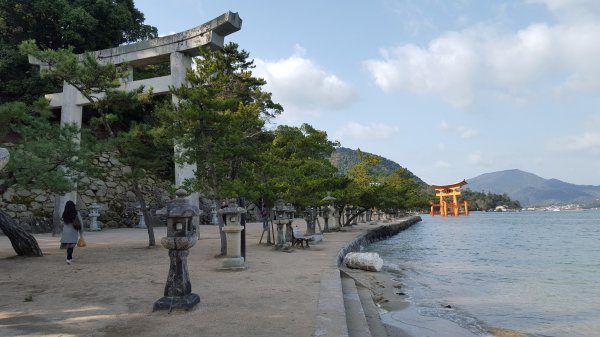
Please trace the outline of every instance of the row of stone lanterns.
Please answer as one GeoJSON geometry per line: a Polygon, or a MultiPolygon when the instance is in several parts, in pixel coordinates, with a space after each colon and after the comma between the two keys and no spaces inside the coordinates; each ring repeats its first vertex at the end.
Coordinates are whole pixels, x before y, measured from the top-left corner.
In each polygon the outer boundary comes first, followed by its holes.
{"type": "MultiPolygon", "coordinates": [[[[203,213],[197,207],[190,204],[186,198],[187,193],[183,188],[176,191],[177,198],[168,202],[166,208],[158,211],[157,214],[167,215],[167,236],[161,239],[162,246],[169,250],[170,266],[163,297],[154,303],[154,310],[191,309],[200,301],[200,296],[191,292],[191,285],[188,272],[187,263],[188,250],[197,242],[196,228],[193,224],[193,218],[203,213]]],[[[223,261],[222,270],[242,270],[246,268],[245,260],[241,253],[241,232],[244,228],[241,224],[241,217],[246,211],[243,207],[239,207],[234,200],[230,200],[224,208],[220,209],[218,213],[226,218],[226,223],[223,229],[227,238],[227,253],[223,261]]]]}

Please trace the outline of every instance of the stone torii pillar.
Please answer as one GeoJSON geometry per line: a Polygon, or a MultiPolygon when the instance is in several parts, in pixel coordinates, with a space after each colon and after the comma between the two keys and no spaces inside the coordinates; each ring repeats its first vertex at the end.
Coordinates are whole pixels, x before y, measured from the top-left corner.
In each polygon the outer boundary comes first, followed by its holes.
{"type": "MultiPolygon", "coordinates": [[[[171,35],[127,45],[91,52],[101,64],[118,64],[127,62],[132,70],[136,67],[141,67],[170,61],[170,75],[134,81],[131,73],[128,79],[124,79],[118,90],[128,91],[136,89],[141,86],[153,88],[153,94],[168,94],[170,86],[178,87],[186,84],[185,76],[192,64],[192,58],[199,55],[201,48],[223,48],[224,37],[241,29],[242,20],[237,13],[227,12],[218,17],[192,29],[171,35]]],[[[63,92],[45,95],[50,101],[50,108],[61,108],[61,125],[72,122],[81,128],[83,106],[92,104],[79,91],[69,84],[63,83],[63,92]]],[[[180,186],[185,179],[193,177],[196,169],[196,165],[175,165],[175,184],[180,186]]],[[[73,191],[61,197],[60,203],[56,206],[62,209],[68,200],[76,202],[77,198],[77,192],[73,191]]],[[[198,193],[193,193],[187,198],[192,205],[197,207],[199,203],[198,193]]],[[[44,67],[43,63],[29,55],[29,62],[44,67]]],[[[177,98],[173,96],[173,103],[177,103],[177,98]]],[[[197,216],[193,223],[198,224],[197,216]]],[[[83,60],[83,54],[78,57],[83,60]]]]}

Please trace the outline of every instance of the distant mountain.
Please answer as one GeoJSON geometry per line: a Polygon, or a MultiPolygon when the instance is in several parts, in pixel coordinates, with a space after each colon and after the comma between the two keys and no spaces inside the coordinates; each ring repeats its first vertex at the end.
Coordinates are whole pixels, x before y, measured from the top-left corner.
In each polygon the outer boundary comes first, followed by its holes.
{"type": "Polygon", "coordinates": [[[524,206],[540,206],[554,204],[582,203],[584,204],[596,202],[600,197],[600,186],[578,185],[568,183],[555,179],[544,179],[534,174],[515,169],[483,174],[474,178],[467,179],[468,184],[464,187],[479,192],[489,192],[497,194],[507,194],[512,200],[517,200],[524,206]]]}
{"type": "MultiPolygon", "coordinates": [[[[336,167],[341,174],[347,174],[351,167],[355,165],[359,162],[358,151],[347,148],[341,147],[335,150],[330,157],[330,161],[334,167],[336,167]]],[[[377,169],[377,171],[385,174],[389,174],[404,167],[393,161],[375,154],[376,156],[381,158],[381,163],[377,169]]],[[[410,171],[407,171],[424,187],[428,185],[410,171]]],[[[374,155],[370,153],[362,151],[365,154],[374,155]]]]}

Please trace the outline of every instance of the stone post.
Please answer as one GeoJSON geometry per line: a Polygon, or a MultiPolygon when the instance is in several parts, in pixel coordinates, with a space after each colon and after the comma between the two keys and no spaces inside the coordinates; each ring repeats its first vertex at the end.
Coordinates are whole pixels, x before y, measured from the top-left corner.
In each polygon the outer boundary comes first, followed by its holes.
{"type": "Polygon", "coordinates": [[[134,227],[142,229],[147,229],[147,227],[145,223],[145,220],[143,210],[141,209],[141,205],[137,204],[136,207],[138,214],[138,218],[139,216],[138,224],[134,227]]]}
{"type": "Polygon", "coordinates": [[[219,220],[217,216],[217,206],[215,201],[213,200],[211,204],[211,224],[215,225],[219,225],[219,220]]]}
{"type": "Polygon", "coordinates": [[[341,224],[342,209],[338,208],[334,208],[334,219],[335,217],[334,226],[332,227],[336,228],[340,228],[338,227],[342,225],[341,224]]]}
{"type": "Polygon", "coordinates": [[[289,243],[291,246],[293,234],[293,229],[292,224],[294,220],[296,210],[293,205],[288,203],[287,205],[286,203],[286,208],[285,212],[287,220],[286,226],[285,241],[289,243]]]}
{"type": "Polygon", "coordinates": [[[316,226],[315,222],[316,220],[313,207],[308,207],[305,211],[304,213],[307,226],[305,234],[306,236],[315,234],[316,226]]]}
{"type": "Polygon", "coordinates": [[[100,215],[99,211],[100,207],[101,206],[94,202],[89,206],[90,212],[89,214],[90,218],[90,226],[89,230],[92,231],[99,231],[102,229],[98,226],[97,219],[100,215]]]}
{"type": "Polygon", "coordinates": [[[348,223],[349,218],[350,220],[351,213],[351,209],[350,207],[346,207],[345,212],[345,217],[344,224],[347,223],[349,224],[347,225],[351,225],[351,223],[348,223]]]}
{"type": "MultiPolygon", "coordinates": [[[[71,85],[64,82],[63,85],[62,106],[61,111],[61,127],[67,124],[74,124],[79,128],[81,128],[82,122],[82,113],[83,107],[77,104],[77,100],[79,92],[76,88],[71,85]]],[[[59,196],[57,208],[61,213],[67,201],[72,201],[77,204],[77,190],[75,187],[75,190],[59,196]]],[[[80,142],[80,138],[78,135],[73,141],[79,144],[80,142]]]]}
{"type": "Polygon", "coordinates": [[[329,208],[328,206],[324,206],[322,210],[322,216],[324,220],[324,223],[323,232],[328,232],[329,230],[329,217],[330,213],[329,208]]]}
{"type": "Polygon", "coordinates": [[[288,221],[287,207],[282,201],[278,201],[273,208],[273,211],[275,215],[274,223],[277,225],[276,229],[277,233],[276,238],[276,242],[274,246],[274,250],[287,250],[291,248],[291,244],[287,242],[286,243],[283,227],[288,221]]]}
{"type": "Polygon", "coordinates": [[[169,272],[164,292],[164,296],[154,303],[154,310],[166,310],[179,309],[190,310],[200,302],[200,298],[197,294],[191,293],[191,285],[187,265],[188,250],[196,244],[197,238],[193,221],[193,216],[199,216],[201,212],[198,208],[189,204],[185,198],[187,194],[186,190],[180,189],[176,191],[176,199],[172,200],[167,203],[166,209],[158,212],[167,215],[167,237],[164,237],[160,240],[163,247],[169,250],[170,264],[169,272]]]}
{"type": "MultiPolygon", "coordinates": [[[[180,87],[187,84],[186,78],[187,70],[192,68],[192,57],[187,54],[179,52],[174,52],[170,54],[171,83],[175,87],[180,87]]],[[[175,169],[175,186],[182,186],[186,179],[194,178],[197,167],[195,163],[191,164],[188,163],[184,164],[176,164],[175,169]]],[[[193,192],[188,196],[188,200],[192,206],[199,207],[199,192],[193,192]]],[[[184,150],[176,144],[174,149],[176,156],[184,150]]],[[[179,100],[176,96],[172,96],[172,103],[178,106],[179,100]]],[[[196,228],[199,224],[199,218],[197,215],[193,220],[193,223],[196,228]]]]}
{"type": "Polygon", "coordinates": [[[227,220],[225,225],[222,230],[226,233],[227,247],[227,253],[222,263],[222,270],[243,270],[247,268],[244,257],[242,256],[241,245],[241,233],[244,228],[245,227],[240,225],[241,221],[241,215],[246,212],[245,208],[238,206],[236,201],[232,199],[225,208],[219,209],[219,214],[225,215],[227,220]]]}
{"type": "Polygon", "coordinates": [[[8,150],[4,148],[0,148],[0,171],[7,165],[10,158],[10,154],[8,150]]]}

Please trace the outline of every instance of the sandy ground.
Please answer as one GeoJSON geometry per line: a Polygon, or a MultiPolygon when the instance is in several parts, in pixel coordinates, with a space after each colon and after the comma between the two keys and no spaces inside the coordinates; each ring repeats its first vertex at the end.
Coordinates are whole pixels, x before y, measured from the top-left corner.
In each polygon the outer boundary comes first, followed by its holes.
{"type": "MultiPolygon", "coordinates": [[[[65,264],[66,252],[58,249],[60,239],[49,234],[35,235],[45,255],[40,258],[26,258],[16,257],[8,239],[0,235],[0,336],[285,336],[309,336],[313,334],[322,271],[335,266],[335,255],[344,244],[367,229],[367,225],[360,225],[347,232],[326,233],[322,243],[313,245],[308,249],[296,249],[290,253],[275,251],[272,246],[258,243],[262,230],[262,224],[251,223],[247,225],[247,270],[235,272],[219,270],[223,260],[214,257],[221,251],[218,228],[214,226],[200,226],[200,241],[190,250],[188,262],[192,291],[200,296],[201,303],[192,311],[152,312],[153,303],[163,295],[169,264],[167,250],[161,247],[147,248],[147,231],[142,229],[116,229],[84,233],[89,246],[75,249],[73,265],[65,264]]],[[[155,228],[157,243],[167,233],[164,227],[155,228]]]]}
{"type": "MultiPolygon", "coordinates": [[[[45,256],[40,258],[22,258],[16,256],[6,236],[0,236],[0,337],[17,336],[149,336],[313,336],[320,286],[321,274],[335,268],[335,257],[343,245],[372,226],[361,224],[343,232],[325,233],[323,242],[306,249],[295,248],[291,253],[275,251],[272,246],[258,243],[262,232],[261,223],[247,223],[246,250],[248,269],[236,272],[219,270],[223,261],[215,257],[220,251],[218,228],[214,226],[200,226],[200,239],[190,251],[188,262],[192,291],[200,296],[201,302],[192,311],[152,312],[153,303],[162,297],[169,266],[167,250],[161,247],[149,248],[146,229],[116,229],[85,233],[88,246],[84,248],[75,248],[73,265],[65,264],[66,252],[58,249],[60,239],[47,234],[35,234],[45,256]]],[[[398,285],[389,274],[351,271],[352,276],[369,286],[381,305],[389,310],[397,310],[395,318],[407,323],[402,330],[391,330],[390,336],[469,336],[458,333],[453,335],[446,334],[456,327],[447,321],[433,323],[418,314],[398,292],[398,285]],[[422,326],[425,330],[411,330],[413,325],[422,326]]],[[[155,228],[157,243],[167,233],[164,227],[155,228]]],[[[301,228],[306,227],[302,220],[296,220],[301,228]]]]}

